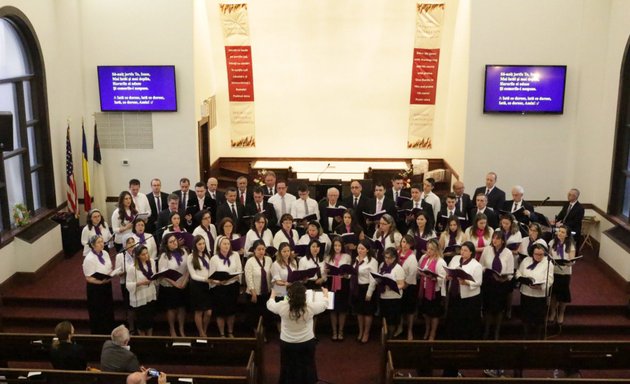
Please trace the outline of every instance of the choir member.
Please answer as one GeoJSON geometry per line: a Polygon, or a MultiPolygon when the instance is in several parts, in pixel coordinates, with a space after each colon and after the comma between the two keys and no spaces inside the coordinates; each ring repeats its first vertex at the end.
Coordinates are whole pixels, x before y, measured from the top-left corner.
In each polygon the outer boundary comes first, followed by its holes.
{"type": "Polygon", "coordinates": [[[551,305],[549,318],[549,322],[558,326],[558,332],[561,332],[566,308],[567,304],[571,302],[570,281],[574,262],[570,261],[576,257],[576,246],[569,232],[570,230],[568,226],[564,225],[557,229],[555,236],[549,243],[550,254],[555,262],[554,273],[554,283],[551,298],[551,305]]]}
{"type": "Polygon", "coordinates": [[[157,298],[156,281],[151,279],[157,269],[155,260],[151,259],[148,248],[144,245],[140,245],[134,249],[134,263],[133,268],[128,270],[126,276],[126,287],[129,292],[130,304],[134,311],[136,328],[140,336],[152,336],[154,320],[156,309],[157,298]]]}
{"type": "Polygon", "coordinates": [[[435,180],[432,178],[428,178],[423,181],[423,191],[421,195],[421,200],[431,205],[433,214],[433,223],[437,223],[437,216],[441,209],[441,203],[440,199],[433,191],[435,184],[435,180]]]}
{"type": "Polygon", "coordinates": [[[480,194],[487,196],[488,206],[492,208],[495,212],[499,212],[503,205],[506,199],[505,192],[500,189],[496,187],[497,175],[495,172],[490,172],[486,175],[485,182],[485,186],[477,188],[475,191],[474,196],[478,196],[480,194]]]}
{"type": "Polygon", "coordinates": [[[177,195],[179,199],[178,200],[179,207],[178,207],[180,211],[185,211],[188,205],[189,201],[195,198],[194,193],[190,188],[190,180],[184,177],[179,180],[179,184],[180,188],[179,190],[173,192],[173,194],[177,195]]]}
{"type": "Polygon", "coordinates": [[[150,256],[153,260],[157,260],[158,252],[157,245],[154,236],[145,232],[146,224],[144,220],[138,217],[133,220],[132,236],[136,239],[136,243],[147,247],[150,256]]]}
{"type": "Polygon", "coordinates": [[[161,211],[158,215],[157,228],[155,232],[156,237],[160,240],[162,235],[164,231],[170,224],[170,216],[174,213],[179,213],[180,217],[183,217],[185,214],[185,210],[179,208],[180,197],[177,194],[173,193],[168,196],[167,203],[167,207],[161,211]]]}
{"type": "Polygon", "coordinates": [[[180,213],[176,212],[171,212],[169,220],[169,224],[163,234],[164,235],[172,233],[177,233],[186,232],[186,228],[182,225],[182,222],[180,213]]]}
{"type": "Polygon", "coordinates": [[[373,236],[373,240],[381,243],[383,250],[391,247],[395,248],[395,249],[399,247],[402,236],[396,228],[396,224],[393,217],[385,213],[381,218],[378,225],[376,230],[373,236]]]}
{"type": "Polygon", "coordinates": [[[375,281],[371,274],[378,272],[378,264],[375,256],[372,251],[370,244],[367,240],[362,240],[357,247],[357,256],[353,264],[356,273],[351,276],[351,300],[353,311],[357,316],[359,331],[357,340],[364,344],[369,341],[371,325],[376,308],[376,304],[373,296],[376,286],[375,281]]]}
{"type": "Polygon", "coordinates": [[[274,233],[277,229],[278,219],[273,205],[265,201],[265,196],[262,187],[256,187],[253,191],[253,203],[250,205],[248,213],[249,216],[254,216],[258,213],[262,213],[267,219],[267,227],[274,233]]]}
{"type": "Polygon", "coordinates": [[[184,248],[180,247],[178,240],[174,233],[168,233],[163,236],[161,244],[161,253],[158,262],[158,273],[171,269],[179,272],[183,275],[176,281],[169,278],[160,278],[159,298],[162,308],[167,309],[167,318],[169,325],[170,337],[177,337],[175,325],[177,319],[180,336],[184,337],[185,333],[184,329],[186,313],[185,306],[187,294],[186,288],[189,278],[189,274],[186,261],[188,254],[184,248]]]}
{"type": "Polygon", "coordinates": [[[534,244],[540,244],[544,246],[547,251],[548,247],[548,244],[543,238],[542,228],[539,223],[531,223],[528,227],[528,236],[522,239],[521,245],[519,249],[519,265],[523,258],[532,255],[531,250],[534,244]]]}
{"type": "Polygon", "coordinates": [[[423,211],[419,211],[416,215],[416,218],[408,232],[408,234],[414,237],[415,244],[423,243],[422,247],[416,247],[416,252],[418,256],[422,255],[426,250],[426,241],[437,237],[436,233],[433,229],[431,223],[433,222],[427,212],[423,211]],[[419,241],[417,241],[421,239],[425,242],[419,241]]]}
{"type": "Polygon", "coordinates": [[[113,328],[114,322],[113,296],[112,292],[111,277],[112,269],[112,264],[108,253],[104,252],[104,242],[102,237],[95,235],[89,241],[90,250],[83,260],[83,272],[86,280],[87,302],[91,334],[109,334],[113,328]],[[96,273],[103,274],[102,279],[92,276],[96,273]]]}
{"type": "Polygon", "coordinates": [[[457,217],[461,221],[460,226],[466,224],[466,219],[465,215],[461,212],[457,206],[457,199],[454,193],[449,193],[445,199],[445,204],[439,212],[438,217],[436,221],[436,232],[439,234],[447,230],[447,222],[450,217],[453,216],[457,217]]]}
{"type": "Polygon", "coordinates": [[[265,174],[263,191],[264,195],[268,198],[272,196],[276,193],[276,175],[274,171],[270,170],[268,170],[265,174]]]}
{"type": "MultiPolygon", "coordinates": [[[[277,193],[269,198],[268,202],[272,204],[276,212],[276,216],[280,221],[282,218],[285,214],[290,214],[292,205],[296,201],[296,197],[291,194],[287,193],[287,185],[285,180],[279,180],[276,185],[277,193]]],[[[281,221],[277,222],[280,226],[281,221]]]]}
{"type": "Polygon", "coordinates": [[[480,259],[480,263],[484,269],[483,288],[482,286],[483,309],[485,326],[484,331],[484,339],[490,339],[490,332],[491,326],[495,327],[492,339],[497,340],[499,339],[501,325],[504,313],[506,309],[507,295],[511,292],[513,288],[511,280],[514,273],[514,260],[511,251],[506,248],[505,238],[502,231],[495,231],[492,236],[491,246],[484,248],[480,259]]]}
{"type": "Polygon", "coordinates": [[[288,281],[288,275],[293,270],[298,270],[298,265],[290,246],[289,242],[282,242],[276,247],[278,251],[276,255],[276,259],[272,265],[271,270],[273,289],[277,296],[286,296],[287,287],[291,285],[288,281]]]}
{"type": "MultiPolygon", "coordinates": [[[[522,242],[522,238],[519,226],[519,222],[515,219],[513,215],[509,213],[501,214],[500,223],[498,230],[502,230],[506,247],[511,251],[514,259],[514,273],[518,269],[519,261],[519,255],[518,250],[522,242]]],[[[512,313],[513,290],[510,290],[507,295],[506,302],[506,312],[505,314],[507,319],[511,319],[512,313]]]]}
{"type": "Polygon", "coordinates": [[[508,212],[512,214],[521,226],[519,228],[522,235],[527,235],[527,228],[530,223],[539,220],[534,210],[533,205],[523,199],[524,189],[521,185],[517,185],[512,188],[511,192],[513,200],[505,201],[502,208],[502,212],[508,212]]]}
{"type": "Polygon", "coordinates": [[[83,252],[83,256],[85,256],[90,252],[90,248],[88,244],[89,239],[93,236],[98,235],[102,237],[106,245],[105,249],[107,250],[107,244],[109,244],[112,237],[110,229],[101,213],[101,211],[95,208],[89,211],[87,215],[86,224],[82,230],[81,239],[81,243],[84,247],[83,252]]]}
{"type": "Polygon", "coordinates": [[[194,311],[194,322],[200,337],[207,337],[207,331],[210,321],[212,313],[212,298],[209,284],[210,270],[210,262],[211,254],[209,250],[211,249],[206,242],[206,238],[199,234],[194,237],[194,246],[192,251],[187,257],[187,266],[190,276],[190,300],[192,308],[194,311]]]}
{"type": "Polygon", "coordinates": [[[293,227],[293,217],[288,213],[283,215],[280,219],[280,229],[275,235],[273,239],[273,248],[279,249],[280,244],[286,242],[290,245],[291,251],[299,241],[299,236],[297,232],[293,227]]]}
{"type": "Polygon", "coordinates": [[[392,338],[396,328],[400,321],[401,311],[401,303],[402,291],[404,287],[405,273],[403,269],[398,263],[398,254],[396,248],[389,247],[384,250],[384,261],[380,264],[378,273],[383,276],[382,279],[391,279],[395,281],[399,291],[397,292],[386,285],[382,281],[378,283],[379,297],[379,306],[382,319],[388,323],[388,337],[392,338]]]}
{"type": "Polygon", "coordinates": [[[362,186],[358,180],[353,180],[350,185],[351,195],[343,201],[343,205],[348,208],[352,208],[356,215],[356,219],[362,228],[366,228],[366,224],[365,220],[363,216],[363,212],[370,212],[370,208],[369,208],[372,204],[371,199],[364,194],[362,194],[362,186]]]}
{"type": "Polygon", "coordinates": [[[121,252],[116,255],[114,269],[117,273],[119,277],[122,298],[126,313],[127,324],[132,331],[136,331],[135,324],[135,313],[130,304],[129,290],[126,287],[127,271],[133,271],[135,267],[135,260],[134,249],[137,243],[137,238],[132,235],[128,235],[124,243],[124,248],[121,249],[121,252]]]}
{"type": "MultiPolygon", "coordinates": [[[[356,222],[353,210],[348,208],[344,213],[342,217],[342,223],[337,226],[334,231],[336,234],[341,235],[349,233],[354,233],[357,237],[359,241],[365,239],[365,234],[363,230],[357,222],[356,222]]],[[[356,245],[352,243],[346,243],[345,248],[347,253],[351,254],[355,253],[356,245]]]]}
{"type": "Polygon", "coordinates": [[[466,229],[465,233],[465,237],[466,241],[471,241],[476,247],[476,253],[475,257],[478,261],[485,247],[489,246],[491,242],[492,235],[494,231],[488,224],[487,218],[484,213],[474,216],[472,223],[470,227],[466,229]]]}
{"type": "Polygon", "coordinates": [[[419,184],[413,184],[411,187],[411,200],[407,201],[403,204],[402,209],[408,210],[405,216],[404,220],[402,220],[400,224],[405,226],[401,230],[406,233],[416,217],[415,215],[420,211],[423,211],[427,213],[427,217],[430,221],[430,227],[434,228],[435,224],[434,219],[434,214],[432,205],[421,199],[423,188],[423,186],[419,184]]]}
{"type": "Polygon", "coordinates": [[[213,254],[215,248],[215,244],[217,237],[217,231],[215,225],[211,223],[211,212],[208,210],[204,210],[195,214],[198,218],[199,226],[196,227],[192,234],[194,237],[199,235],[204,238],[207,250],[210,256],[213,254]]]}
{"type": "Polygon", "coordinates": [[[157,228],[158,228],[157,223],[159,215],[161,211],[167,208],[168,204],[168,194],[161,191],[161,180],[158,178],[153,178],[151,181],[151,192],[146,195],[150,209],[150,216],[147,222],[147,232],[151,233],[155,233],[157,228]]]}
{"type": "Polygon", "coordinates": [[[225,329],[227,323],[227,331],[228,337],[233,338],[236,305],[240,289],[241,277],[243,270],[240,257],[238,253],[232,250],[231,243],[227,237],[219,236],[217,253],[210,259],[210,282],[212,289],[212,296],[214,300],[214,311],[220,336],[225,338],[225,329]],[[234,276],[226,280],[218,280],[212,279],[212,275],[216,272],[227,272],[234,276]]]}
{"type": "Polygon", "coordinates": [[[457,182],[453,183],[452,189],[456,199],[456,207],[469,222],[472,218],[468,217],[468,214],[473,207],[473,203],[472,203],[470,195],[464,192],[465,188],[464,182],[459,181],[455,181],[457,182]]]}
{"type": "Polygon", "coordinates": [[[305,270],[313,268],[318,268],[316,275],[310,278],[306,281],[304,283],[307,289],[319,289],[323,286],[327,279],[323,253],[320,251],[323,246],[316,238],[310,240],[308,243],[308,249],[305,256],[299,259],[298,264],[298,270],[305,270]]]}
{"type": "Polygon", "coordinates": [[[298,242],[298,244],[308,244],[310,245],[313,240],[317,240],[320,244],[322,246],[321,253],[322,256],[330,252],[331,242],[329,236],[323,233],[321,226],[317,220],[314,220],[309,222],[306,229],[306,233],[302,236],[298,242]]]}
{"type": "Polygon", "coordinates": [[[400,245],[398,262],[402,267],[405,273],[404,285],[401,306],[401,320],[397,329],[393,336],[396,337],[402,333],[405,318],[407,322],[407,340],[413,340],[413,327],[415,314],[417,306],[418,292],[418,265],[417,254],[414,252],[415,240],[413,236],[406,234],[401,240],[400,245]]]}
{"type": "Polygon", "coordinates": [[[251,228],[247,233],[244,245],[245,255],[246,257],[250,257],[253,253],[253,245],[257,240],[261,240],[265,245],[269,247],[273,245],[273,235],[270,229],[267,228],[267,219],[263,213],[257,213],[254,217],[251,228]]]}
{"type": "Polygon", "coordinates": [[[466,237],[461,227],[459,218],[451,215],[447,221],[446,230],[441,234],[439,240],[440,250],[442,253],[445,260],[449,263],[453,256],[458,253],[456,247],[464,243],[466,237]]]}
{"type": "Polygon", "coordinates": [[[244,271],[248,297],[251,304],[250,309],[250,326],[255,329],[259,318],[262,316],[264,320],[268,320],[269,316],[266,307],[266,303],[269,298],[272,280],[271,269],[273,261],[266,253],[267,245],[263,240],[259,239],[253,242],[253,255],[247,261],[245,265],[244,271]]]}
{"type": "Polygon", "coordinates": [[[420,311],[423,315],[425,323],[425,329],[424,340],[435,340],[435,338],[440,318],[443,314],[443,297],[446,293],[446,289],[444,284],[446,273],[444,268],[447,266],[443,258],[439,249],[439,245],[437,239],[430,239],[427,244],[427,251],[418,262],[418,268],[420,271],[420,281],[419,285],[420,297],[420,311]]]}
{"type": "MultiPolygon", "coordinates": [[[[366,213],[376,214],[374,213],[384,212],[392,216],[392,217],[396,217],[397,212],[395,202],[390,198],[385,195],[385,188],[381,182],[376,182],[374,186],[374,198],[370,202],[369,209],[366,213]]],[[[366,219],[367,230],[370,234],[375,230],[378,220],[366,219]]]]}
{"type": "Polygon", "coordinates": [[[497,214],[498,211],[493,210],[492,208],[488,206],[488,201],[487,196],[481,194],[475,195],[475,208],[472,209],[469,214],[469,217],[474,221],[475,216],[480,214],[484,214],[491,228],[496,228],[499,224],[499,220],[497,214]]]}
{"type": "MultiPolygon", "coordinates": [[[[232,219],[227,217],[219,221],[217,230],[218,236],[222,236],[226,238],[231,241],[240,238],[240,235],[237,233],[235,233],[234,223],[232,219]]],[[[219,245],[218,238],[215,243],[215,247],[214,254],[218,253],[219,245]]],[[[234,251],[240,255],[244,255],[244,247],[234,251]]]]}
{"type": "Polygon", "coordinates": [[[131,179],[129,182],[129,191],[132,197],[135,206],[138,213],[150,214],[151,210],[148,199],[146,195],[140,192],[141,185],[139,179],[131,179]]]}
{"type": "Polygon", "coordinates": [[[578,200],[580,193],[579,189],[573,188],[568,191],[567,197],[568,201],[564,203],[560,212],[556,216],[552,224],[557,228],[559,228],[564,225],[568,227],[570,232],[571,231],[575,232],[574,241],[579,244],[581,237],[582,222],[584,217],[584,208],[578,200]]]}
{"type": "MultiPolygon", "coordinates": [[[[316,216],[316,220],[320,220],[319,206],[317,202],[309,196],[309,189],[306,184],[302,184],[298,186],[298,194],[299,198],[293,203],[290,212],[293,217],[297,219],[302,219],[314,214],[316,216]]],[[[307,223],[306,221],[302,220],[299,224],[300,227],[304,227],[307,223]]]]}
{"type": "MultiPolygon", "coordinates": [[[[215,201],[215,206],[217,207],[220,205],[225,203],[225,194],[221,191],[218,190],[218,180],[214,177],[210,177],[207,181],[207,193],[210,198],[215,201]]],[[[213,217],[216,217],[216,213],[215,211],[213,217]]]]}
{"type": "Polygon", "coordinates": [[[188,201],[185,216],[187,224],[189,230],[192,231],[200,224],[197,214],[205,210],[209,210],[212,214],[216,215],[216,211],[217,209],[215,201],[206,194],[206,185],[202,182],[196,182],[194,190],[194,197],[188,201]]]}
{"type": "Polygon", "coordinates": [[[241,176],[236,179],[237,191],[237,201],[244,207],[248,207],[251,203],[253,199],[252,193],[248,187],[248,180],[246,176],[241,176]]]}
{"type": "Polygon", "coordinates": [[[334,232],[336,227],[341,224],[342,220],[341,216],[332,217],[328,216],[327,209],[329,207],[340,207],[344,208],[339,200],[340,194],[338,189],[334,187],[330,187],[327,191],[327,195],[325,199],[321,200],[319,203],[319,208],[320,222],[325,233],[330,234],[334,232]]]}
{"type": "Polygon", "coordinates": [[[122,191],[119,196],[117,206],[112,215],[112,231],[114,235],[114,240],[117,253],[121,250],[124,238],[132,232],[132,223],[135,217],[138,213],[133,202],[131,194],[127,191],[122,191]]]}
{"type": "Polygon", "coordinates": [[[226,203],[221,205],[217,209],[217,221],[220,222],[225,218],[230,218],[234,227],[234,231],[239,234],[245,234],[248,229],[243,218],[246,214],[245,206],[238,201],[236,195],[236,189],[230,186],[225,193],[226,203]]]}
{"type": "MultiPolygon", "coordinates": [[[[334,308],[330,313],[330,317],[332,332],[332,340],[344,341],[344,334],[345,322],[349,306],[350,274],[332,275],[328,280],[328,288],[330,292],[334,292],[334,308]]],[[[330,253],[325,258],[326,268],[329,268],[328,265],[339,268],[343,265],[352,265],[352,259],[350,255],[344,251],[344,245],[340,237],[333,237],[330,253]]]]}
{"type": "Polygon", "coordinates": [[[392,187],[385,192],[385,196],[394,201],[395,204],[398,205],[398,197],[403,196],[409,198],[411,197],[409,190],[404,188],[404,178],[400,175],[396,175],[391,179],[392,187]]]}

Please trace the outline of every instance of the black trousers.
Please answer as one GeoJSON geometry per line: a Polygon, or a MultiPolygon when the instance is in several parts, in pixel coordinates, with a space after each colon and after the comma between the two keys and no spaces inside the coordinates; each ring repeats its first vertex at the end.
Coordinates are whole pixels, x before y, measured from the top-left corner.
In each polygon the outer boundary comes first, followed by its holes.
{"type": "Polygon", "coordinates": [[[295,343],[281,342],[281,364],[279,384],[315,384],[318,380],[315,358],[316,340],[314,339],[301,343],[295,343]]]}

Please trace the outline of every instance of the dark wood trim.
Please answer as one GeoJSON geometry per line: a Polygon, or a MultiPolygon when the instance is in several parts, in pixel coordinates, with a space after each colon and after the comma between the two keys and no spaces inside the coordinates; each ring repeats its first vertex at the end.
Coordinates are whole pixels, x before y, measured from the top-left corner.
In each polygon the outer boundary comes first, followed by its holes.
{"type": "Polygon", "coordinates": [[[211,168],[210,161],[210,142],[209,121],[209,117],[202,117],[198,122],[197,126],[198,144],[199,180],[205,184],[210,175],[211,168]]]}
{"type": "Polygon", "coordinates": [[[444,159],[443,161],[446,167],[451,173],[452,177],[454,177],[458,182],[460,179],[459,175],[455,170],[450,164],[447,160],[444,159]]]}
{"type": "Polygon", "coordinates": [[[6,291],[7,288],[11,286],[16,285],[27,283],[32,283],[40,279],[51,270],[55,266],[64,259],[65,254],[63,250],[61,250],[34,272],[16,272],[10,277],[6,280],[0,284],[0,293],[6,291]]]}

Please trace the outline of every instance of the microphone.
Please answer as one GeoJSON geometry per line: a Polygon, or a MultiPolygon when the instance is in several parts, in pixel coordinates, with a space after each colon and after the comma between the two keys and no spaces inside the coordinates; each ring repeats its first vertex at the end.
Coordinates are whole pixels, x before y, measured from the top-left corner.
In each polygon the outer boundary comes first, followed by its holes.
{"type": "Polygon", "coordinates": [[[539,206],[540,207],[544,206],[546,203],[546,202],[550,200],[550,197],[549,196],[547,197],[543,200],[539,206]]]}
{"type": "Polygon", "coordinates": [[[324,169],[319,173],[317,177],[317,181],[321,181],[320,180],[321,175],[329,169],[331,165],[331,163],[328,163],[324,169]]]}

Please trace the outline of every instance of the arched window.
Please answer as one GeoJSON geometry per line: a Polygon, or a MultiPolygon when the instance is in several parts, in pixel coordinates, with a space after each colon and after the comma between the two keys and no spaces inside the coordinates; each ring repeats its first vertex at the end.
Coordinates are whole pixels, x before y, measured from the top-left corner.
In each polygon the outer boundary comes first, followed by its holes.
{"type": "Polygon", "coordinates": [[[12,212],[15,204],[24,204],[34,217],[45,215],[56,206],[48,117],[44,65],[38,40],[32,26],[24,14],[14,7],[1,7],[0,12],[0,124],[6,124],[9,135],[0,130],[0,143],[4,144],[0,166],[0,231],[8,232],[14,224],[12,212]]]}

